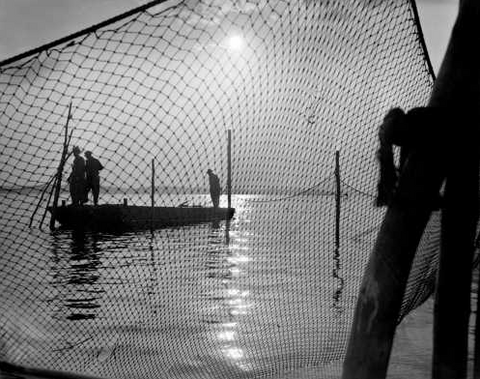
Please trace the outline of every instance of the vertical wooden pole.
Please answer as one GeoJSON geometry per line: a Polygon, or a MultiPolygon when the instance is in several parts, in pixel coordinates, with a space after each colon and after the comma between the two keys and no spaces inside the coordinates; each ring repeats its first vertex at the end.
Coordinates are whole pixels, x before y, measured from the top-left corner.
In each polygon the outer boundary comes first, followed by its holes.
{"type": "Polygon", "coordinates": [[[230,128],[227,132],[228,143],[227,144],[227,191],[228,209],[232,208],[231,207],[231,192],[232,180],[231,153],[231,132],[230,128]]]}
{"type": "Polygon", "coordinates": [[[337,150],[335,154],[335,167],[336,189],[336,212],[335,235],[335,246],[336,254],[339,255],[340,241],[340,229],[341,197],[341,193],[340,170],[340,152],[337,150]]]}
{"type": "Polygon", "coordinates": [[[413,259],[422,235],[431,213],[431,200],[438,194],[443,178],[441,153],[428,151],[412,151],[404,167],[395,196],[386,213],[366,268],[360,290],[343,368],[343,379],[378,379],[386,377],[393,340],[405,289],[413,259]]]}
{"type": "Polygon", "coordinates": [[[60,193],[62,181],[63,170],[68,152],[68,148],[69,134],[68,132],[69,122],[71,118],[71,111],[72,103],[69,104],[67,119],[65,126],[64,133],[64,140],[62,153],[60,162],[57,171],[56,180],[54,184],[55,185],[55,189],[51,215],[50,224],[49,223],[50,230],[53,230],[55,226],[55,222],[56,212],[58,205],[58,201],[60,193]]]}
{"type": "Polygon", "coordinates": [[[151,223],[150,228],[152,233],[153,233],[154,221],[154,217],[155,197],[154,199],[155,191],[155,172],[154,159],[152,159],[151,162],[151,223]]]}
{"type": "Polygon", "coordinates": [[[476,304],[475,331],[474,354],[474,360],[473,379],[480,379],[480,313],[480,276],[477,272],[477,279],[476,288],[477,290],[476,297],[477,295],[476,304]]]}
{"type": "MultiPolygon", "coordinates": [[[[478,214],[478,177],[479,169],[477,147],[465,140],[462,153],[458,151],[457,159],[452,162],[447,177],[442,213],[442,233],[439,269],[436,288],[434,314],[434,339],[432,379],[448,379],[452,378],[461,379],[467,377],[468,341],[470,310],[470,297],[474,244],[478,214]]],[[[478,142],[478,138],[472,140],[478,142]]]]}
{"type": "Polygon", "coordinates": [[[479,106],[480,98],[480,2],[476,0],[459,0],[459,11],[439,74],[435,84],[436,88],[449,88],[445,91],[435,91],[430,102],[437,107],[447,103],[455,123],[448,151],[452,158],[448,167],[442,216],[442,234],[440,260],[435,297],[434,318],[434,338],[432,379],[461,378],[467,377],[468,344],[468,331],[470,311],[470,295],[475,232],[478,215],[479,132],[480,112],[479,106]]]}
{"type": "Polygon", "coordinates": [[[343,278],[341,278],[339,274],[340,266],[340,240],[341,208],[341,184],[340,161],[340,152],[337,150],[335,153],[335,181],[336,185],[335,194],[336,209],[335,220],[335,248],[333,257],[334,265],[332,274],[335,279],[339,282],[337,288],[334,293],[333,297],[334,303],[334,308],[340,310],[339,305],[340,297],[342,293],[344,284],[343,278]]]}
{"type": "MultiPolygon", "coordinates": [[[[477,126],[467,119],[477,122],[480,118],[478,113],[480,98],[480,62],[478,45],[480,38],[480,2],[473,0],[461,0],[457,19],[447,51],[429,101],[429,106],[450,115],[455,124],[444,126],[447,144],[430,143],[412,150],[403,169],[394,199],[387,211],[368,264],[361,287],[344,365],[343,379],[360,379],[385,378],[397,321],[412,261],[419,242],[431,213],[430,205],[436,197],[447,172],[447,163],[452,163],[455,152],[469,140],[478,141],[472,132],[477,126]]],[[[469,260],[471,226],[475,217],[470,211],[465,222],[466,230],[460,230],[454,224],[464,207],[476,208],[476,201],[469,203],[463,198],[444,216],[448,219],[443,224],[443,251],[450,251],[450,259],[454,260],[453,254],[467,254],[459,260],[469,260]]],[[[458,185],[451,184],[449,198],[461,197],[462,183],[472,186],[467,191],[469,199],[475,189],[473,172],[478,170],[475,162],[466,164],[464,169],[462,162],[454,161],[450,170],[457,170],[462,176],[458,185]]],[[[459,278],[462,270],[455,269],[445,276],[445,287],[457,280],[462,283],[455,291],[464,291],[456,294],[463,299],[469,294],[465,279],[459,278]]],[[[453,372],[462,374],[463,357],[460,362],[456,353],[456,364],[449,360],[449,369],[443,365],[434,368],[434,375],[441,371],[446,375],[441,378],[458,378],[458,376],[447,376],[453,372]]],[[[435,334],[446,333],[440,338],[446,355],[448,349],[447,332],[439,329],[452,327],[453,323],[446,320],[441,327],[435,327],[435,334]]],[[[444,355],[443,351],[434,361],[438,364],[444,355]]],[[[477,159],[471,154],[465,154],[464,159],[477,159]]],[[[464,309],[453,309],[449,312],[459,311],[465,317],[464,309]]],[[[435,130],[436,125],[429,125],[427,130],[435,130]]],[[[463,308],[465,301],[460,299],[459,307],[463,308]]],[[[463,341],[464,331],[458,339],[463,341]]],[[[454,263],[458,267],[465,263],[454,263]]],[[[464,355],[463,347],[459,354],[464,355]]],[[[459,177],[452,177],[456,182],[459,177]]],[[[464,346],[462,341],[457,346],[464,346]]]]}
{"type": "Polygon", "coordinates": [[[152,159],[151,162],[151,199],[152,217],[153,215],[153,209],[155,205],[155,201],[154,197],[155,193],[155,172],[154,159],[152,159]]]}

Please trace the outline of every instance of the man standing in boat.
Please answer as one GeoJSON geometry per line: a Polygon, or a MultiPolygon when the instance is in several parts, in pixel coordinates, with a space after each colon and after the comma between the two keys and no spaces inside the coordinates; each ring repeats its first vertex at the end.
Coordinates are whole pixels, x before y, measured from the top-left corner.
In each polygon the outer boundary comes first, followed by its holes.
{"type": "Polygon", "coordinates": [[[80,155],[80,148],[76,145],[72,150],[74,156],[74,160],[72,166],[72,171],[68,179],[72,205],[81,205],[87,201],[85,187],[86,189],[86,181],[85,160],[80,155]]]}
{"type": "Polygon", "coordinates": [[[220,192],[221,194],[220,182],[218,176],[213,173],[211,169],[207,169],[207,174],[209,175],[209,179],[210,191],[211,198],[214,208],[218,208],[219,206],[220,192]]]}
{"type": "Polygon", "coordinates": [[[103,165],[97,159],[93,157],[91,151],[85,151],[86,163],[86,196],[88,199],[88,194],[91,189],[92,192],[94,205],[98,205],[99,192],[100,186],[99,171],[103,169],[103,165]]]}

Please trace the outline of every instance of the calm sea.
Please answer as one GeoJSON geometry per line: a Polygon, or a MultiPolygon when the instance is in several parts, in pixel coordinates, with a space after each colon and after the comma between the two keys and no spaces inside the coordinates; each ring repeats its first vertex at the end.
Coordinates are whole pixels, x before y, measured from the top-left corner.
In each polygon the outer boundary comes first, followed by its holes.
{"type": "MultiPolygon", "coordinates": [[[[341,198],[340,247],[336,249],[335,196],[300,196],[294,197],[234,196],[232,202],[237,211],[232,221],[120,234],[112,234],[58,230],[52,232],[46,227],[37,227],[43,210],[38,212],[30,229],[28,223],[36,202],[23,194],[10,194],[3,199],[2,213],[0,268],[2,277],[0,288],[0,352],[4,360],[21,365],[73,372],[103,377],[127,378],[194,377],[219,378],[281,376],[293,371],[315,369],[317,374],[325,369],[325,377],[337,377],[347,342],[357,292],[382,213],[372,206],[372,199],[361,195],[341,198]]],[[[200,195],[190,202],[204,204],[209,198],[200,195]]],[[[140,199],[130,198],[130,203],[138,203],[140,199]]],[[[171,199],[172,203],[179,203],[182,199],[171,199]]]]}

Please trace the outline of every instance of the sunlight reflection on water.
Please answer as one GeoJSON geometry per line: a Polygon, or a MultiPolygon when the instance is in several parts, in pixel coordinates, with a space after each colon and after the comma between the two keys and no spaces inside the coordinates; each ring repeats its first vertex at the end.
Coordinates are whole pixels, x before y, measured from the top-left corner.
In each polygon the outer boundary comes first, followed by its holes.
{"type": "Polygon", "coordinates": [[[333,198],[325,196],[312,199],[291,199],[281,204],[261,201],[252,196],[237,196],[235,200],[236,214],[231,223],[223,222],[122,234],[112,234],[61,230],[52,232],[26,230],[24,249],[11,249],[10,256],[0,257],[7,277],[2,286],[1,301],[9,304],[9,314],[2,316],[6,354],[12,361],[27,365],[79,372],[91,372],[99,376],[114,372],[123,377],[152,377],[151,372],[167,376],[175,375],[194,377],[214,372],[236,377],[248,372],[249,376],[286,369],[328,365],[342,356],[348,336],[351,313],[358,279],[351,281],[344,275],[349,266],[361,271],[358,242],[345,243],[338,256],[333,249],[333,198]]]}

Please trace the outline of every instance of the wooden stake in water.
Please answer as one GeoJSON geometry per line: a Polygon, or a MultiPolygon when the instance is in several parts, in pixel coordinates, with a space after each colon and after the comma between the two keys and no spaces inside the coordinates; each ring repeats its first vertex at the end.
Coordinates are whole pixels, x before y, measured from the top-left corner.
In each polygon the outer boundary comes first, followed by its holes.
{"type": "Polygon", "coordinates": [[[340,297],[342,293],[344,284],[344,280],[339,274],[341,266],[340,265],[340,231],[341,209],[341,185],[340,162],[340,152],[337,150],[335,153],[335,204],[336,202],[335,211],[335,248],[333,258],[334,265],[333,270],[333,276],[338,283],[338,286],[334,293],[334,307],[339,310],[342,310],[339,306],[340,297]]]}
{"type": "Polygon", "coordinates": [[[151,164],[151,205],[152,209],[154,208],[155,200],[154,201],[155,187],[155,172],[154,159],[152,159],[151,164]]]}
{"type": "Polygon", "coordinates": [[[155,172],[154,159],[152,159],[151,162],[151,227],[153,231],[154,215],[154,211],[155,201],[154,197],[155,193],[155,172]]]}
{"type": "Polygon", "coordinates": [[[65,125],[64,134],[64,140],[62,153],[61,158],[57,172],[54,197],[52,207],[51,217],[49,226],[52,231],[55,226],[55,220],[56,212],[58,205],[58,201],[60,193],[62,180],[63,170],[66,159],[68,153],[69,135],[68,131],[69,123],[71,116],[71,111],[72,103],[69,104],[67,120],[65,125]]]}
{"type": "Polygon", "coordinates": [[[231,162],[231,132],[230,128],[227,132],[228,139],[227,148],[227,189],[228,209],[232,208],[231,207],[231,189],[232,183],[231,162]]]}
{"type": "Polygon", "coordinates": [[[336,189],[335,193],[336,197],[336,212],[335,235],[335,248],[338,255],[340,245],[340,224],[341,202],[341,190],[340,167],[340,152],[337,150],[335,153],[335,169],[336,189]]]}

